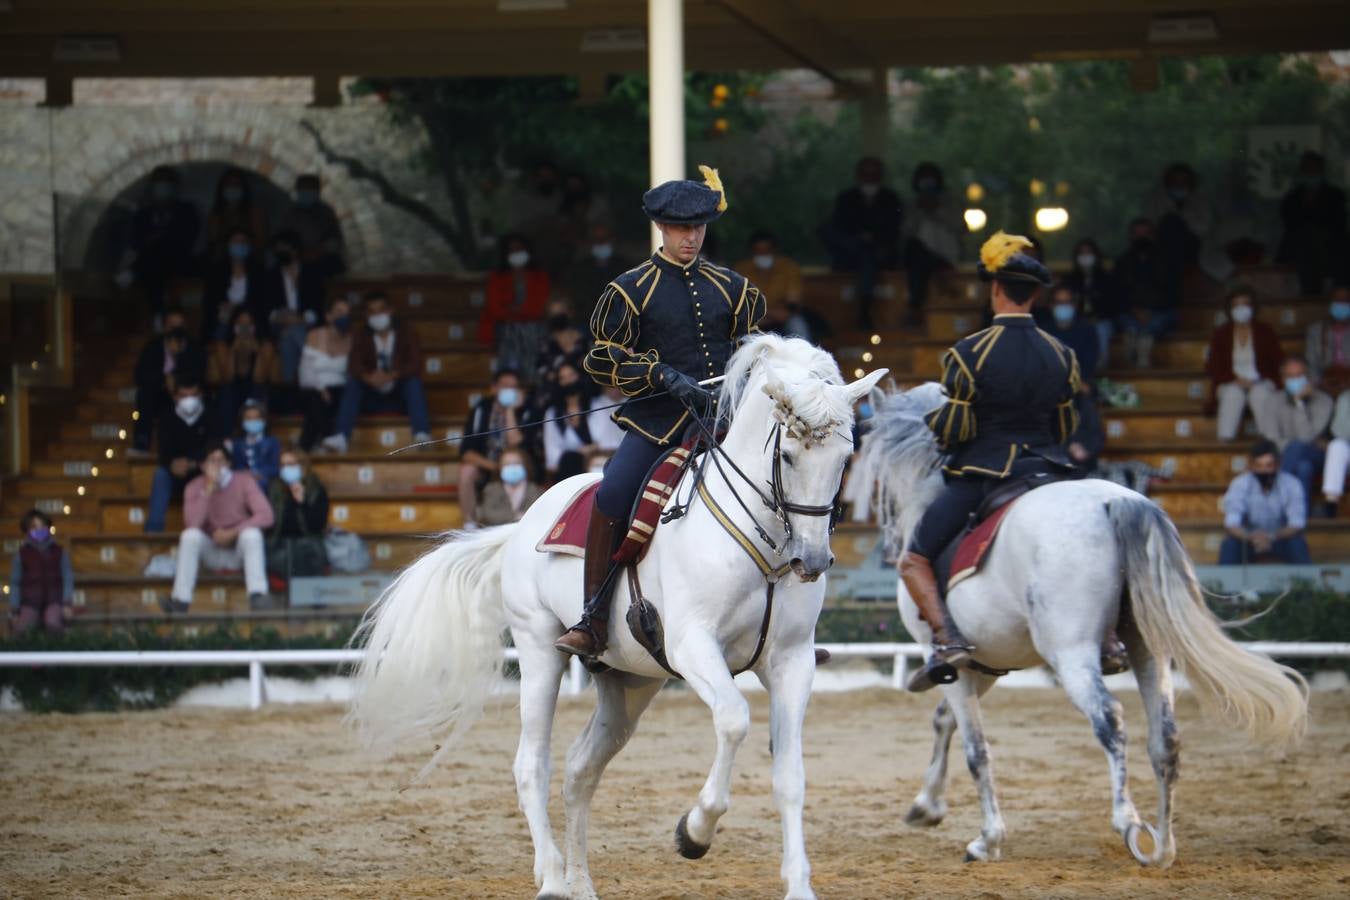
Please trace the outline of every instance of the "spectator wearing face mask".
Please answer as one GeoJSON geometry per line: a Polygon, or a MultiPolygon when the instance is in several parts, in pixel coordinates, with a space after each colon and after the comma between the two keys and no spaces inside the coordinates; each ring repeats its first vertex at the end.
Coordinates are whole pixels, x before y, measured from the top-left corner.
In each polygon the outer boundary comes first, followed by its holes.
{"type": "Polygon", "coordinates": [[[937,273],[950,270],[959,257],[962,236],[966,231],[962,212],[954,198],[946,192],[943,172],[935,162],[923,162],[916,167],[912,176],[912,186],[915,193],[914,203],[905,220],[903,256],[909,295],[909,324],[922,325],[922,312],[927,300],[931,280],[937,273]]]}
{"type": "Polygon", "coordinates": [[[606,405],[602,397],[592,398],[580,367],[571,363],[564,363],[557,370],[555,387],[552,393],[552,401],[544,412],[543,438],[545,466],[549,482],[554,482],[585,472],[587,457],[598,449],[590,429],[592,407],[606,405]]]}
{"type": "Polygon", "coordinates": [[[381,291],[370,291],[365,296],[366,326],[354,336],[348,364],[348,380],[340,401],[335,433],[324,440],[323,447],[344,454],[358,417],[364,411],[398,411],[408,415],[414,442],[430,441],[430,420],[422,377],[424,359],[417,332],[405,322],[395,319],[387,296],[381,291]]]}
{"type": "Polygon", "coordinates": [[[486,298],[477,333],[478,341],[486,347],[496,347],[499,364],[514,368],[532,366],[539,343],[545,332],[544,316],[551,291],[551,283],[548,273],[534,264],[530,245],[522,235],[514,234],[503,237],[498,268],[490,274],[486,287],[486,298]]]}
{"type": "Polygon", "coordinates": [[[1117,315],[1116,330],[1125,335],[1125,352],[1131,366],[1142,369],[1151,368],[1153,347],[1157,339],[1166,335],[1174,329],[1179,319],[1180,290],[1167,282],[1165,261],[1156,241],[1153,223],[1145,218],[1134,219],[1129,228],[1129,246],[1116,262],[1111,273],[1112,306],[1117,315]]]}
{"type": "Polygon", "coordinates": [[[348,361],[352,345],[350,303],[343,297],[335,297],[328,302],[323,323],[309,331],[300,362],[298,379],[301,390],[304,416],[300,445],[305,452],[313,452],[325,436],[334,433],[336,416],[348,377],[348,361]]]}
{"type": "Polygon", "coordinates": [[[276,350],[271,341],[259,337],[253,314],[246,306],[235,310],[229,326],[230,339],[214,342],[209,349],[207,380],[215,393],[218,419],[217,434],[229,434],[245,401],[254,400],[266,402],[272,389],[281,383],[281,375],[276,350]]]}
{"type": "Polygon", "coordinates": [[[296,383],[299,364],[308,329],[322,319],[324,303],[324,275],[318,264],[305,260],[301,253],[301,238],[297,232],[285,231],[274,236],[272,243],[275,266],[267,275],[265,298],[266,315],[258,319],[261,333],[275,339],[280,355],[282,380],[290,386],[296,383]]]}
{"type": "Polygon", "coordinates": [[[1305,493],[1297,477],[1280,471],[1280,451],[1273,442],[1262,440],[1250,449],[1247,471],[1234,478],[1222,501],[1226,536],[1220,548],[1219,565],[1238,565],[1260,561],[1261,557],[1270,556],[1286,564],[1311,564],[1311,558],[1305,535],[1307,518],[1305,493]]]}
{"type": "MultiPolygon", "coordinates": [[[[588,335],[576,321],[569,303],[562,300],[553,300],[548,304],[546,321],[548,331],[537,354],[536,381],[546,390],[550,390],[556,383],[557,368],[565,363],[579,367],[589,348],[588,335]]],[[[552,399],[546,396],[545,403],[552,399]]]]}
{"type": "Polygon", "coordinates": [[[588,240],[578,257],[563,270],[558,280],[558,287],[573,307],[592,305],[613,278],[633,267],[638,262],[619,253],[616,249],[611,228],[602,222],[589,226],[588,240]]]}
{"type": "Polygon", "coordinates": [[[1312,151],[1305,151],[1301,157],[1293,185],[1281,201],[1280,213],[1284,229],[1276,257],[1278,262],[1296,267],[1302,293],[1307,296],[1320,295],[1327,277],[1349,278],[1346,249],[1350,239],[1347,229],[1347,202],[1345,192],[1327,182],[1325,157],[1312,151]]]}
{"type": "Polygon", "coordinates": [[[519,449],[509,449],[502,453],[497,477],[486,485],[477,514],[479,523],[484,526],[502,525],[517,522],[542,493],[540,487],[530,479],[528,456],[519,449]]]}
{"type": "Polygon", "coordinates": [[[272,483],[267,497],[274,512],[274,523],[265,536],[267,567],[270,572],[284,578],[322,575],[328,564],[324,543],[329,514],[329,500],[324,485],[312,470],[304,453],[296,448],[288,448],[280,454],[280,477],[272,483]]]}
{"type": "Polygon", "coordinates": [[[1144,215],[1154,223],[1161,276],[1169,301],[1174,307],[1181,303],[1184,278],[1188,269],[1197,264],[1203,243],[1212,229],[1214,218],[1208,198],[1198,188],[1199,176],[1187,163],[1177,162],[1165,168],[1159,183],[1145,200],[1144,215]]]}
{"type": "Polygon", "coordinates": [[[175,168],[168,166],[158,166],[151,174],[147,195],[132,218],[130,245],[117,280],[125,288],[134,282],[142,288],[158,327],[165,308],[168,291],[172,280],[190,273],[193,267],[193,252],[201,226],[199,214],[191,202],[179,198],[180,176],[175,168]]]}
{"type": "Polygon", "coordinates": [[[880,272],[895,268],[899,261],[899,242],[902,214],[900,197],[891,189],[884,186],[884,165],[877,157],[865,157],[858,162],[855,174],[857,183],[837,195],[832,216],[820,232],[835,271],[856,272],[854,293],[859,306],[859,327],[872,328],[872,304],[880,272]]]}
{"type": "Polygon", "coordinates": [[[281,450],[279,439],[267,433],[267,410],[264,404],[256,400],[248,400],[243,407],[240,420],[240,433],[228,442],[232,469],[252,475],[263,491],[267,491],[271,481],[279,474],[281,450]]]}
{"type": "Polygon", "coordinates": [[[201,564],[213,570],[243,570],[251,610],[271,609],[265,566],[263,531],[273,525],[274,515],[270,504],[254,479],[230,469],[227,451],[223,444],[215,443],[208,446],[200,458],[201,473],[187,485],[184,497],[184,530],[180,535],[176,563],[176,572],[171,595],[160,599],[160,605],[165,614],[179,614],[189,611],[201,564]]]}
{"type": "Polygon", "coordinates": [[[1213,331],[1206,356],[1206,369],[1210,379],[1210,390],[1206,408],[1206,415],[1218,414],[1217,435],[1221,441],[1231,441],[1237,437],[1245,409],[1250,409],[1258,430],[1264,434],[1269,430],[1266,414],[1270,399],[1277,394],[1280,364],[1284,354],[1279,338],[1272,327],[1257,319],[1254,292],[1246,285],[1236,285],[1228,291],[1228,321],[1213,331]]]}
{"type": "Polygon", "coordinates": [[[298,239],[297,251],[302,261],[314,267],[323,281],[345,271],[345,246],[341,224],[334,209],[321,198],[321,180],[316,174],[303,174],[296,179],[294,187],[294,200],[285,212],[278,226],[278,233],[293,233],[298,239]]]}
{"type": "Polygon", "coordinates": [[[1308,327],[1305,340],[1305,353],[1312,377],[1329,393],[1335,396],[1350,388],[1350,285],[1338,285],[1331,292],[1327,316],[1308,327]]]}
{"type": "Polygon", "coordinates": [[[139,355],[134,374],[137,416],[133,428],[132,456],[148,456],[155,427],[162,417],[171,412],[178,381],[184,379],[198,384],[204,379],[206,371],[206,357],[200,345],[190,339],[186,327],[186,317],[180,308],[171,308],[163,315],[164,333],[147,341],[139,355]]]}
{"type": "Polygon", "coordinates": [[[50,517],[36,509],[31,509],[19,520],[23,539],[12,559],[9,586],[9,607],[13,635],[21,635],[40,625],[48,633],[57,634],[64,630],[66,622],[73,616],[74,578],[70,557],[55,540],[50,517]]]}
{"type": "Polygon", "coordinates": [[[1310,505],[1312,500],[1314,479],[1323,472],[1334,405],[1333,398],[1318,389],[1309,377],[1307,363],[1298,356],[1289,356],[1279,367],[1284,390],[1274,394],[1266,400],[1266,428],[1262,434],[1281,448],[1281,470],[1297,477],[1310,505]]]}
{"type": "Polygon", "coordinates": [[[168,507],[173,497],[181,494],[188,482],[198,474],[200,461],[213,434],[212,417],[203,399],[200,383],[183,376],[177,380],[173,413],[161,417],[158,430],[158,464],[154,472],[145,529],[146,534],[163,533],[168,507]]]}
{"type": "Polygon", "coordinates": [[[525,412],[526,398],[521,386],[519,373],[511,369],[499,369],[494,377],[491,393],[479,401],[471,411],[463,430],[465,436],[460,445],[459,488],[458,495],[466,529],[478,527],[477,509],[479,484],[496,472],[503,450],[514,449],[524,451],[525,435],[520,426],[530,421],[525,412]]]}
{"type": "Polygon", "coordinates": [[[260,206],[254,204],[248,174],[242,169],[231,167],[224,171],[217,182],[213,204],[207,218],[207,240],[206,257],[208,265],[226,262],[229,240],[235,231],[241,231],[259,240],[264,239],[268,234],[267,218],[260,206]]]}
{"type": "Polygon", "coordinates": [[[269,290],[265,273],[254,247],[250,233],[240,228],[230,230],[225,246],[225,258],[210,263],[204,286],[202,317],[202,339],[204,343],[230,339],[230,323],[236,311],[245,308],[249,310],[254,323],[267,321],[269,290]]]}
{"type": "Polygon", "coordinates": [[[1078,360],[1083,389],[1089,391],[1096,380],[1099,359],[1098,352],[1098,336],[1096,330],[1082,313],[1078,300],[1068,282],[1062,282],[1051,289],[1049,309],[1037,311],[1036,317],[1041,328],[1051,334],[1062,344],[1073,350],[1078,360]]]}
{"type": "Polygon", "coordinates": [[[776,238],[770,231],[758,231],[751,236],[749,242],[750,255],[737,263],[734,268],[755,283],[770,302],[781,302],[793,306],[800,305],[804,293],[801,269],[796,262],[779,251],[776,238]]]}
{"type": "Polygon", "coordinates": [[[1331,439],[1328,444],[1323,472],[1323,491],[1327,501],[1326,516],[1334,519],[1340,501],[1344,494],[1347,474],[1350,469],[1350,389],[1341,393],[1336,401],[1330,429],[1331,439]]]}
{"type": "Polygon", "coordinates": [[[1118,315],[1109,286],[1109,276],[1104,255],[1094,239],[1085,237],[1079,240],[1073,250],[1073,267],[1065,281],[1080,301],[1080,313],[1092,323],[1098,334],[1098,359],[1108,360],[1110,341],[1115,332],[1115,321],[1118,315]]]}

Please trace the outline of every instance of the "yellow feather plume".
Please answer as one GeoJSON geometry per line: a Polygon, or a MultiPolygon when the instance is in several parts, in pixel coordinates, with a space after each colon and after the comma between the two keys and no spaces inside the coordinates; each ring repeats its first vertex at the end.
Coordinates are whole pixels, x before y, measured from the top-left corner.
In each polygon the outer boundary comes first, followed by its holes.
{"type": "Polygon", "coordinates": [[[1032,242],[1024,236],[1010,235],[999,230],[983,244],[980,251],[980,259],[986,270],[992,273],[999,271],[1016,254],[1022,250],[1033,246],[1032,242]]]}
{"type": "Polygon", "coordinates": [[[717,208],[718,213],[725,212],[728,207],[725,190],[720,179],[718,171],[714,168],[704,165],[698,165],[699,172],[704,176],[704,184],[712,190],[718,192],[720,199],[717,208]]]}

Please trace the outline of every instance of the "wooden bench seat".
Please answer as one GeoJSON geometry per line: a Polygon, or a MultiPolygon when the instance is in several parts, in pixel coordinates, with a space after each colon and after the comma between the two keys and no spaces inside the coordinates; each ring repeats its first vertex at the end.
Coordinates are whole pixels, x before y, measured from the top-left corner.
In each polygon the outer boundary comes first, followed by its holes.
{"type": "MultiPolygon", "coordinates": [[[[432,496],[419,494],[387,495],[382,496],[332,495],[330,499],[330,524],[356,533],[381,532],[416,534],[434,533],[458,527],[462,522],[462,513],[454,496],[432,496]]],[[[143,533],[147,509],[146,498],[119,498],[100,501],[101,534],[132,535],[143,533]]],[[[183,529],[181,504],[171,504],[166,521],[166,533],[177,533],[183,529]]]]}

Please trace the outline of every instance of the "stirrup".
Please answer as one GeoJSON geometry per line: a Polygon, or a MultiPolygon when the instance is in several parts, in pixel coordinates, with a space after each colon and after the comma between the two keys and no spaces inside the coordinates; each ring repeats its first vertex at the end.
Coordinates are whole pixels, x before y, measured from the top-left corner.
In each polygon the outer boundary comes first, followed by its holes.
{"type": "Polygon", "coordinates": [[[968,644],[935,646],[932,653],[921,669],[913,674],[906,683],[906,690],[917,693],[926,691],[936,686],[955,682],[959,676],[959,669],[968,665],[972,658],[974,647],[968,644]]]}

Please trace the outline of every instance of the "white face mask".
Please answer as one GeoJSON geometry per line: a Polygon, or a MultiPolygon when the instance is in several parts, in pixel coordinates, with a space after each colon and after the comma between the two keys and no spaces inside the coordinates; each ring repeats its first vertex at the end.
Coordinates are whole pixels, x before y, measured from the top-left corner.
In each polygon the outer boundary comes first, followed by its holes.
{"type": "Polygon", "coordinates": [[[753,261],[756,267],[762,270],[768,270],[772,268],[774,261],[774,256],[771,254],[758,254],[753,257],[753,261]]]}
{"type": "Polygon", "coordinates": [[[1076,258],[1078,265],[1081,269],[1090,270],[1095,266],[1097,259],[1095,255],[1090,253],[1081,253],[1076,258]]]}
{"type": "Polygon", "coordinates": [[[192,419],[202,411],[202,399],[197,395],[181,397],[176,404],[176,409],[179,415],[185,419],[192,419]]]}
{"type": "Polygon", "coordinates": [[[1238,324],[1245,324],[1250,323],[1253,317],[1253,308],[1249,306],[1237,306],[1232,309],[1230,314],[1233,321],[1238,324]]]}
{"type": "Polygon", "coordinates": [[[591,252],[594,258],[600,262],[605,262],[613,255],[613,246],[610,242],[602,244],[595,244],[591,246],[591,252]]]}
{"type": "Polygon", "coordinates": [[[387,313],[381,313],[372,315],[368,317],[368,324],[372,330],[381,332],[389,329],[391,324],[391,316],[387,313]]]}
{"type": "Polygon", "coordinates": [[[530,259],[530,255],[528,251],[520,250],[509,252],[507,258],[507,262],[512,268],[519,269],[524,268],[530,259]]]}
{"type": "Polygon", "coordinates": [[[880,184],[876,183],[864,183],[859,186],[864,198],[871,199],[877,195],[880,189],[880,184]]]}

